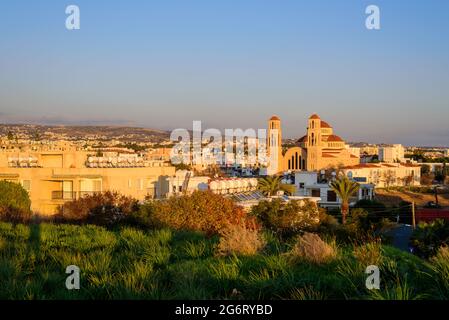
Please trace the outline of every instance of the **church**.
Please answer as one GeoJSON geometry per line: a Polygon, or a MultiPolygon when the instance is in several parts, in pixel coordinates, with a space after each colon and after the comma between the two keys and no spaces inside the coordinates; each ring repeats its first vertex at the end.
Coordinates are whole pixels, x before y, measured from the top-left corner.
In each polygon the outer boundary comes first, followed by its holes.
{"type": "Polygon", "coordinates": [[[268,124],[268,151],[270,158],[270,164],[268,170],[268,174],[275,174],[287,171],[315,171],[330,168],[349,166],[359,164],[360,160],[358,156],[352,154],[346,147],[345,140],[334,134],[333,129],[328,123],[323,121],[318,115],[314,114],[308,118],[308,125],[306,134],[297,141],[295,147],[292,147],[283,152],[282,143],[282,131],[280,118],[276,116],[270,118],[268,124]]]}

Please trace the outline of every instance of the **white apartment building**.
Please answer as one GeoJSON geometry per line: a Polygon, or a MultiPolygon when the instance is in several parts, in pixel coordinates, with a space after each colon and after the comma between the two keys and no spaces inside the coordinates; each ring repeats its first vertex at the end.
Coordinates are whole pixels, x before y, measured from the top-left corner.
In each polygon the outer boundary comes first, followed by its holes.
{"type": "Polygon", "coordinates": [[[351,147],[350,145],[346,144],[345,147],[350,153],[360,158],[361,154],[361,148],[359,147],[351,147]]]}
{"type": "Polygon", "coordinates": [[[350,178],[361,183],[367,183],[374,184],[376,187],[381,188],[397,186],[419,186],[420,184],[421,174],[420,165],[405,163],[364,163],[359,165],[344,167],[341,171],[350,178]]]}
{"type": "MultiPolygon", "coordinates": [[[[328,182],[319,182],[318,176],[317,172],[300,171],[295,173],[295,186],[297,191],[296,196],[319,198],[318,203],[321,207],[340,207],[341,202],[337,195],[331,188],[328,182]]],[[[375,185],[368,183],[360,183],[360,188],[357,194],[351,200],[351,204],[355,204],[358,200],[366,199],[373,200],[375,192],[374,194],[375,185]]]]}
{"type": "Polygon", "coordinates": [[[387,163],[401,162],[405,162],[404,153],[405,149],[404,148],[401,144],[394,144],[394,145],[386,147],[380,147],[379,150],[379,161],[387,163]]]}

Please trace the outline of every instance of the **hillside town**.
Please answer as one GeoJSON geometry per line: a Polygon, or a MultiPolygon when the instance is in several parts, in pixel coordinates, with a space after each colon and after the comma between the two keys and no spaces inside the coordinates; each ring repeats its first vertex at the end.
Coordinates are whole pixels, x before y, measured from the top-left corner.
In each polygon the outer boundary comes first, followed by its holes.
{"type": "MultiPolygon", "coordinates": [[[[207,189],[217,193],[231,196],[244,206],[254,205],[264,197],[257,192],[258,178],[275,175],[282,177],[282,183],[291,185],[295,190],[288,195],[293,199],[310,199],[325,207],[338,207],[341,201],[329,185],[341,173],[361,185],[355,200],[374,199],[377,189],[444,184],[448,148],[433,148],[405,147],[399,144],[391,145],[372,145],[360,143],[347,143],[335,133],[333,127],[314,113],[309,118],[305,134],[292,142],[283,140],[281,119],[275,115],[267,121],[267,139],[268,153],[273,163],[250,163],[245,160],[235,163],[234,158],[213,162],[194,163],[192,158],[180,164],[172,164],[173,143],[166,132],[135,128],[119,129],[114,128],[66,127],[56,127],[25,125],[2,125],[0,132],[0,179],[19,183],[29,192],[33,211],[43,215],[53,215],[63,203],[97,192],[116,191],[143,201],[148,198],[160,199],[207,189]]],[[[239,142],[235,140],[234,144],[243,143],[242,148],[248,147],[248,141],[239,142]]],[[[248,152],[244,152],[243,159],[248,156],[248,152]]]]}

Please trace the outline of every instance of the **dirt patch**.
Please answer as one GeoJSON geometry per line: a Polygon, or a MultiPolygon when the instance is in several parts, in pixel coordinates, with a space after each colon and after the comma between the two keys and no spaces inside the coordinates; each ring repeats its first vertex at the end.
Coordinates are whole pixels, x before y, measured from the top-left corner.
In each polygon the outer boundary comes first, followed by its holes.
{"type": "MultiPolygon", "coordinates": [[[[415,202],[417,206],[422,206],[426,205],[430,201],[435,201],[435,196],[432,194],[427,194],[417,193],[409,191],[397,191],[393,190],[377,189],[376,192],[376,199],[381,202],[387,205],[391,206],[395,206],[399,205],[401,201],[415,202]]],[[[439,194],[438,197],[440,205],[449,207],[449,194],[439,194]]]]}

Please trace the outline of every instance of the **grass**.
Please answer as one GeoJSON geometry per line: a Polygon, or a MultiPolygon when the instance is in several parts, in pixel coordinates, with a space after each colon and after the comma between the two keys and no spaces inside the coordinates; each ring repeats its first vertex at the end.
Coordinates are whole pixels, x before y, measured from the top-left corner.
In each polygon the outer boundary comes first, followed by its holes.
{"type": "Polygon", "coordinates": [[[56,225],[52,224],[16,225],[0,222],[0,299],[302,299],[444,299],[448,297],[448,256],[444,251],[433,264],[387,246],[381,248],[382,259],[377,260],[377,252],[381,249],[368,247],[356,250],[353,246],[339,247],[338,256],[324,264],[311,263],[305,260],[293,261],[287,257],[292,247],[281,242],[271,233],[264,234],[267,244],[261,253],[250,256],[216,256],[215,250],[219,242],[219,237],[208,238],[199,233],[174,231],[166,229],[145,231],[128,227],[111,230],[95,226],[56,225]],[[362,261],[370,262],[379,261],[381,273],[381,291],[370,291],[365,288],[366,275],[362,261]],[[65,268],[70,265],[77,265],[81,270],[81,289],[68,291],[65,287],[65,268]]]}

